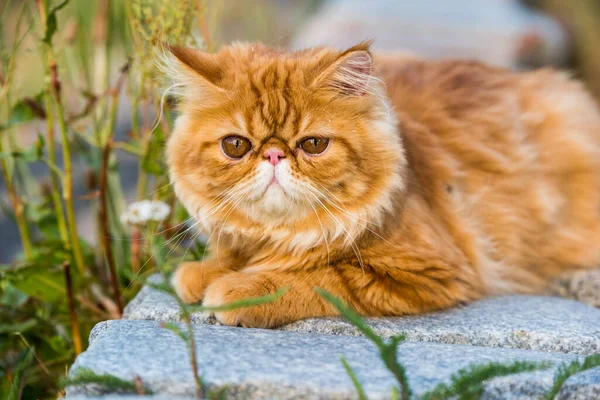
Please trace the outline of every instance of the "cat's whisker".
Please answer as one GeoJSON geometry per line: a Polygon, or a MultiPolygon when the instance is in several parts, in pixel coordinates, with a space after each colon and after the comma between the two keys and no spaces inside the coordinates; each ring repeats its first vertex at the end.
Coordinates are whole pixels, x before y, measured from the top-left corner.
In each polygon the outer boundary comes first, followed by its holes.
{"type": "MultiPolygon", "coordinates": [[[[378,233],[372,229],[365,225],[361,225],[358,221],[362,220],[360,219],[354,219],[354,222],[362,228],[368,231],[379,238],[387,243],[392,245],[392,243],[390,242],[378,233]]],[[[324,200],[326,201],[341,212],[342,212],[346,214],[351,218],[355,217],[354,216],[354,215],[340,208],[334,203],[330,200],[332,199],[325,198],[324,200]]]]}
{"type": "MultiPolygon", "coordinates": [[[[129,289],[135,280],[143,271],[146,265],[152,261],[155,257],[155,254],[150,254],[150,256],[135,273],[132,278],[131,281],[125,289],[125,291],[129,289]]],[[[178,241],[176,245],[179,246],[180,242],[183,241],[184,235],[183,236],[182,234],[177,236],[182,238],[178,241]]],[[[165,243],[161,249],[168,244],[165,243]]],[[[170,253],[169,251],[168,256],[170,253]]]]}
{"type": "MultiPolygon", "coordinates": [[[[183,231],[166,241],[161,248],[161,249],[175,241],[174,245],[170,246],[171,248],[167,254],[167,257],[177,248],[181,245],[189,231],[198,225],[201,221],[195,221],[194,223],[183,231]]],[[[134,279],[141,273],[142,273],[146,265],[155,258],[155,254],[151,254],[150,256],[138,270],[134,275],[134,279]]],[[[192,243],[196,240],[200,233],[199,231],[193,235],[191,241],[192,243]]],[[[187,249],[180,261],[179,264],[184,260],[191,246],[191,244],[187,249]]],[[[223,194],[236,185],[234,184],[228,188],[222,191],[219,195],[223,194]]],[[[225,205],[222,203],[213,211],[216,213],[219,207],[223,207],[225,205]]],[[[181,225],[188,222],[193,219],[191,218],[185,221],[177,225],[181,225]]],[[[133,279],[132,281],[126,289],[130,287],[133,282],[133,279]]],[[[213,199],[214,202],[218,201],[218,199],[213,199]]],[[[229,204],[229,201],[226,201],[225,204],[229,204]]],[[[209,213],[213,215],[213,212],[209,213]]],[[[155,236],[156,234],[151,235],[155,236]]]]}
{"type": "Polygon", "coordinates": [[[308,191],[322,207],[338,225],[342,230],[345,234],[347,239],[350,243],[358,260],[360,265],[364,274],[364,265],[360,251],[360,250],[356,244],[354,239],[351,235],[346,228],[321,201],[315,194],[310,191],[308,191]]]}
{"type": "MultiPolygon", "coordinates": [[[[250,189],[252,185],[248,183],[248,185],[228,191],[228,192],[225,196],[225,200],[221,203],[217,204],[216,208],[207,216],[203,216],[208,219],[222,211],[225,213],[227,218],[221,218],[221,224],[217,223],[213,228],[210,233],[208,237],[207,242],[209,242],[217,228],[222,229],[228,217],[243,198],[243,195],[247,194],[246,192],[250,189]]],[[[219,241],[217,239],[217,258],[219,258],[219,254],[218,245],[219,241]]],[[[219,259],[219,265],[223,268],[221,264],[219,259]]],[[[219,237],[220,239],[220,232],[219,237]]]]}
{"type": "Polygon", "coordinates": [[[210,220],[219,210],[219,208],[223,206],[233,200],[235,196],[240,189],[233,189],[236,184],[234,183],[222,191],[218,194],[210,201],[199,210],[196,213],[196,217],[203,222],[210,220]],[[229,195],[233,191],[233,196],[229,195]]]}
{"type": "MultiPolygon", "coordinates": [[[[343,208],[343,205],[336,205],[332,199],[325,196],[321,193],[316,188],[308,186],[307,190],[314,190],[321,195],[323,200],[329,203],[339,211],[345,214],[350,218],[358,225],[364,229],[370,232],[382,240],[391,245],[394,245],[378,233],[372,229],[365,225],[361,225],[358,221],[369,222],[351,213],[347,210],[343,208]]],[[[379,228],[381,225],[372,223],[379,228]]]]}
{"type": "MultiPolygon", "coordinates": [[[[357,219],[367,224],[371,224],[377,226],[375,227],[380,227],[380,224],[376,223],[377,222],[367,220],[358,216],[358,215],[353,214],[343,206],[342,202],[339,198],[323,185],[322,185],[317,182],[313,182],[324,190],[330,195],[325,197],[323,193],[319,193],[322,197],[326,199],[333,204],[332,198],[336,200],[339,205],[344,210],[340,210],[357,219]]],[[[316,188],[312,188],[316,190],[316,188]]]]}
{"type": "Polygon", "coordinates": [[[323,225],[316,209],[312,203],[310,201],[306,195],[303,195],[304,197],[310,205],[313,210],[321,228],[321,229],[327,252],[327,267],[329,267],[330,263],[330,251],[329,244],[327,240],[327,236],[323,225]]]}
{"type": "Polygon", "coordinates": [[[216,247],[217,251],[217,260],[219,265],[223,270],[223,267],[220,260],[219,247],[220,239],[222,232],[222,230],[226,223],[229,217],[235,210],[237,206],[241,202],[245,200],[244,194],[242,194],[236,203],[232,206],[230,211],[226,216],[222,224],[221,225],[217,239],[216,247]]]}

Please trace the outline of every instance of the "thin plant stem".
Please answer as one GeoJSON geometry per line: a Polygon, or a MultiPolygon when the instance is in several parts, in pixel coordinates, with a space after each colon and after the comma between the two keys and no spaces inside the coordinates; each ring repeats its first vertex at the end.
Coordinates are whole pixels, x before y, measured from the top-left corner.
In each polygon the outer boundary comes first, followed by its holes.
{"type": "Polygon", "coordinates": [[[139,227],[133,227],[132,235],[131,240],[132,244],[131,253],[131,259],[132,271],[135,275],[140,269],[141,261],[141,249],[142,245],[141,242],[143,239],[139,227]]]}
{"type": "Polygon", "coordinates": [[[120,315],[123,313],[123,308],[113,252],[112,251],[111,237],[110,233],[108,216],[107,183],[109,157],[111,152],[111,142],[109,139],[104,148],[102,160],[100,179],[100,186],[99,191],[100,195],[99,204],[99,218],[102,231],[102,242],[104,249],[106,261],[109,267],[111,284],[114,296],[120,315]]]}
{"type": "Polygon", "coordinates": [[[38,355],[34,347],[30,345],[30,344],[22,333],[19,332],[18,335],[24,343],[26,347],[34,352],[34,356],[36,360],[45,374],[49,377],[51,375],[49,370],[46,364],[38,355]]]}
{"type": "Polygon", "coordinates": [[[65,202],[67,222],[69,228],[72,252],[77,267],[81,274],[85,274],[86,272],[83,256],[79,240],[76,223],[73,199],[73,178],[71,160],[70,147],[68,139],[68,129],[66,123],[64,112],[60,96],[60,82],[59,82],[56,62],[54,61],[50,49],[50,55],[52,59],[49,66],[50,74],[50,80],[61,136],[63,156],[63,168],[64,172],[63,189],[63,198],[65,202]]]}
{"type": "Polygon", "coordinates": [[[112,147],[116,148],[121,149],[129,153],[140,157],[143,155],[141,151],[136,147],[126,142],[115,142],[112,147]]]}
{"type": "Polygon", "coordinates": [[[101,239],[110,273],[110,279],[113,293],[120,316],[122,316],[123,308],[114,255],[112,249],[111,236],[109,225],[109,217],[108,213],[109,205],[109,201],[107,197],[108,187],[108,173],[110,156],[112,149],[112,140],[114,135],[116,123],[117,106],[119,101],[119,94],[122,87],[129,67],[129,62],[121,70],[121,74],[115,88],[110,91],[112,101],[109,114],[108,125],[108,135],[103,151],[101,168],[100,173],[99,200],[98,218],[101,231],[101,239]]]}
{"type": "MultiPolygon", "coordinates": [[[[181,316],[182,322],[186,325],[187,335],[187,343],[189,348],[190,362],[196,386],[196,398],[200,399],[204,398],[204,387],[202,379],[199,375],[195,340],[193,334],[193,327],[192,327],[190,311],[187,306],[179,296],[170,290],[166,291],[176,300],[181,311],[181,316]]],[[[158,268],[165,282],[168,282],[168,276],[162,268],[158,268]]],[[[161,265],[161,260],[157,260],[157,264],[161,265]]]]}
{"type": "MultiPolygon", "coordinates": [[[[30,259],[32,255],[32,247],[29,229],[25,214],[25,207],[21,197],[19,195],[12,179],[12,175],[16,170],[16,162],[11,170],[5,158],[2,158],[1,162],[3,177],[5,180],[10,202],[13,209],[24,253],[26,259],[30,259]]],[[[4,103],[6,107],[6,122],[9,118],[10,108],[10,100],[9,89],[16,63],[16,54],[18,46],[16,38],[11,50],[5,81],[0,92],[4,98],[4,103]]],[[[15,130],[11,128],[8,131],[8,139],[9,151],[16,150],[15,130]]],[[[18,21],[15,30],[15,37],[18,37],[18,33],[24,16],[25,8],[24,4],[19,13],[18,21]]],[[[4,153],[4,142],[0,136],[0,153],[4,153]]]]}
{"type": "Polygon", "coordinates": [[[196,386],[196,399],[203,399],[203,386],[202,381],[199,375],[198,369],[196,349],[195,340],[193,336],[193,330],[191,322],[189,313],[186,308],[186,305],[176,296],[178,300],[179,305],[182,311],[182,319],[185,324],[187,329],[189,350],[190,354],[190,361],[196,386]]]}
{"type": "Polygon", "coordinates": [[[63,268],[65,277],[65,281],[67,293],[67,304],[69,309],[71,324],[73,341],[76,355],[79,355],[82,351],[83,348],[81,338],[80,330],[76,312],[74,304],[72,282],[70,271],[70,263],[67,261],[63,263],[63,268]]]}
{"type": "MultiPolygon", "coordinates": [[[[24,213],[24,206],[13,185],[6,160],[6,158],[0,159],[2,171],[9,197],[10,202],[14,212],[21,241],[26,259],[30,259],[32,254],[32,247],[29,232],[24,213]]],[[[4,152],[2,139],[0,137],[0,153],[4,152]]]]}
{"type": "MultiPolygon", "coordinates": [[[[66,250],[70,252],[70,245],[64,210],[60,194],[60,177],[57,172],[50,168],[51,188],[51,195],[55,210],[60,237],[66,250]]],[[[56,166],[55,136],[53,115],[50,111],[46,113],[48,149],[48,157],[49,165],[56,166]]],[[[47,92],[45,95],[45,102],[48,107],[51,103],[52,89],[49,84],[47,92]]]]}

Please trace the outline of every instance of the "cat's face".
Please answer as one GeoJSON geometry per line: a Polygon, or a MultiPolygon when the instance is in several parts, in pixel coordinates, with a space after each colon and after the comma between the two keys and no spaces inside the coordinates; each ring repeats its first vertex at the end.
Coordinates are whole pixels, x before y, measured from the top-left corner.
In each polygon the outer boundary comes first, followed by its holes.
{"type": "Polygon", "coordinates": [[[325,237],[330,240],[356,235],[371,223],[376,223],[391,205],[394,192],[402,188],[401,172],[404,156],[392,111],[388,107],[372,74],[372,58],[366,46],[358,46],[344,53],[326,49],[315,49],[297,53],[284,53],[255,44],[237,45],[225,48],[215,55],[188,49],[170,48],[174,56],[170,71],[181,97],[181,112],[167,150],[171,177],[177,194],[190,213],[209,230],[277,237],[283,240],[295,239],[299,246],[310,247],[316,245],[325,237]]]}

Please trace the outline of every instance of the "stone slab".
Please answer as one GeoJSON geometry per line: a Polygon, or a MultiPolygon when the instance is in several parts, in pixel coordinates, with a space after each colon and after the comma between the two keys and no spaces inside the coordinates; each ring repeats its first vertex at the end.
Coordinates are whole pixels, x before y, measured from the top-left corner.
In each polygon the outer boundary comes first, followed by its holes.
{"type": "MultiPolygon", "coordinates": [[[[340,361],[340,357],[344,356],[355,372],[370,398],[390,398],[394,379],[384,367],[373,344],[366,337],[338,336],[196,324],[193,328],[197,346],[199,371],[209,389],[227,387],[227,398],[259,399],[278,398],[331,398],[344,399],[356,398],[355,390],[340,361]]],[[[108,373],[130,381],[139,376],[144,384],[160,396],[193,396],[195,389],[187,349],[181,339],[155,321],[118,320],[101,322],[94,328],[88,350],[79,356],[70,370],[71,375],[81,368],[88,368],[100,374],[108,373]]],[[[471,363],[510,362],[518,360],[547,361],[556,364],[571,361],[579,356],[531,351],[442,344],[406,342],[399,347],[398,357],[406,368],[410,384],[416,396],[448,379],[453,373],[471,363]]],[[[518,375],[512,376],[520,384],[510,385],[510,378],[505,378],[503,398],[518,398],[524,392],[533,393],[539,396],[553,375],[553,369],[530,374],[523,381],[518,375]]],[[[96,385],[82,385],[66,388],[69,400],[78,396],[99,396],[103,391],[96,385]]]]}
{"type": "Polygon", "coordinates": [[[599,367],[582,372],[571,377],[565,382],[561,390],[556,397],[556,400],[581,400],[600,399],[600,367],[599,367]]]}
{"type": "MultiPolygon", "coordinates": [[[[378,335],[386,337],[398,334],[406,334],[408,340],[452,344],[466,344],[478,346],[511,348],[587,355],[600,352],[600,310],[573,300],[544,296],[514,296],[489,298],[449,310],[421,315],[393,318],[379,318],[367,319],[378,335]]],[[[125,309],[125,318],[136,320],[179,321],[179,309],[174,299],[167,294],[145,287],[135,299],[125,309]]],[[[352,325],[339,318],[324,318],[299,321],[281,329],[288,331],[293,331],[340,335],[356,335],[360,334],[352,325]]],[[[196,314],[191,317],[194,323],[217,323],[206,314],[196,314]]],[[[155,282],[161,278],[155,277],[150,278],[155,282]]]]}

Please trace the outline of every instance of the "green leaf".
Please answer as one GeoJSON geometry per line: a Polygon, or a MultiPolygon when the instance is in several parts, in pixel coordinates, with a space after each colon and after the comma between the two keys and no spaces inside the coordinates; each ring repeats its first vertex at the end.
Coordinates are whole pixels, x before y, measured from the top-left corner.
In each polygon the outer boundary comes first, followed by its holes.
{"type": "Polygon", "coordinates": [[[10,157],[23,159],[26,162],[35,162],[41,159],[43,156],[45,144],[45,138],[40,134],[38,134],[38,137],[35,143],[27,149],[17,151],[0,153],[0,159],[10,157]]]}
{"type": "Polygon", "coordinates": [[[397,346],[406,339],[404,335],[391,337],[389,342],[387,343],[369,326],[361,316],[354,311],[344,302],[323,289],[315,288],[314,290],[321,296],[333,305],[343,317],[349,321],[377,346],[380,356],[386,367],[394,375],[400,386],[401,399],[408,400],[411,396],[411,391],[406,374],[405,368],[397,361],[397,346]]]}
{"type": "Polygon", "coordinates": [[[186,333],[181,330],[179,326],[173,323],[166,322],[168,323],[163,323],[162,322],[161,327],[167,329],[171,331],[181,338],[185,343],[187,343],[189,339],[186,333]]]}
{"type": "Polygon", "coordinates": [[[227,392],[228,388],[229,387],[225,386],[224,387],[212,389],[207,395],[207,399],[210,400],[226,400],[227,398],[227,392]]]}
{"type": "Polygon", "coordinates": [[[26,354],[15,370],[13,380],[10,389],[8,400],[18,400],[21,389],[23,372],[31,363],[34,357],[35,353],[35,349],[31,346],[26,354]]]}
{"type": "Polygon", "coordinates": [[[168,284],[163,282],[159,283],[157,283],[147,282],[146,285],[153,289],[166,293],[173,296],[176,296],[174,289],[168,284]]]}
{"type": "Polygon", "coordinates": [[[65,6],[66,6],[69,0],[65,0],[55,7],[47,14],[46,25],[46,29],[44,37],[42,41],[50,46],[51,44],[52,37],[56,31],[58,27],[56,13],[65,6]]]}
{"type": "Polygon", "coordinates": [[[358,395],[359,400],[366,400],[368,399],[361,384],[358,379],[356,375],[344,357],[341,357],[341,361],[347,373],[351,379],[356,390],[358,395]]]}
{"type": "Polygon", "coordinates": [[[79,156],[86,166],[92,169],[99,169],[101,164],[101,149],[95,147],[89,142],[88,138],[79,132],[73,130],[70,141],[72,151],[79,156]]]}
{"type": "Polygon", "coordinates": [[[36,119],[45,119],[46,115],[46,112],[44,108],[43,101],[44,93],[40,92],[35,97],[26,97],[15,103],[10,111],[7,121],[5,124],[0,125],[0,131],[11,127],[30,122],[36,119]]]}
{"type": "Polygon", "coordinates": [[[51,348],[58,354],[64,354],[68,353],[71,349],[70,348],[70,344],[63,338],[59,336],[53,336],[46,340],[46,341],[51,348]]]}
{"type": "Polygon", "coordinates": [[[165,143],[165,136],[163,131],[159,124],[151,134],[150,142],[149,142],[147,150],[142,161],[142,167],[146,172],[158,176],[164,175],[166,169],[163,163],[164,158],[163,154],[163,150],[165,143]]]}
{"type": "Polygon", "coordinates": [[[216,312],[229,311],[242,308],[261,305],[271,303],[275,301],[287,293],[288,288],[281,288],[271,294],[259,297],[243,299],[231,302],[218,306],[187,306],[188,312],[216,312]]]}
{"type": "Polygon", "coordinates": [[[442,383],[438,385],[422,396],[422,400],[444,400],[450,398],[456,397],[461,400],[474,399],[479,399],[484,389],[484,383],[488,380],[497,377],[549,368],[552,365],[548,363],[540,363],[525,361],[517,361],[510,364],[493,363],[489,363],[481,365],[472,365],[462,369],[452,375],[450,384],[442,383]]]}
{"type": "Polygon", "coordinates": [[[8,333],[11,334],[18,333],[22,333],[27,331],[36,326],[37,324],[36,320],[32,319],[28,319],[27,321],[21,322],[4,324],[0,324],[0,334],[4,334],[8,333]]]}
{"type": "Polygon", "coordinates": [[[545,397],[546,400],[551,400],[555,398],[568,378],[577,373],[600,366],[600,354],[594,354],[586,357],[583,362],[576,360],[568,364],[561,365],[554,378],[554,383],[552,389],[545,397]]]}
{"type": "Polygon", "coordinates": [[[61,269],[51,267],[52,264],[47,264],[43,265],[28,265],[11,273],[7,274],[7,278],[13,286],[23,292],[44,302],[52,304],[63,303],[66,296],[66,292],[63,273],[61,269]]]}
{"type": "MultiPolygon", "coordinates": [[[[29,298],[29,296],[23,292],[19,290],[9,283],[7,282],[2,288],[2,293],[0,297],[0,306],[15,308],[17,308],[25,304],[25,303],[29,298]]],[[[8,266],[0,266],[0,273],[5,270],[8,270],[12,267],[8,266]]],[[[2,278],[2,275],[0,274],[0,279],[2,278]]]]}
{"type": "Polygon", "coordinates": [[[136,393],[143,392],[143,394],[152,394],[152,391],[148,388],[144,387],[140,387],[134,382],[125,380],[110,374],[97,374],[92,370],[85,368],[78,368],[72,375],[71,377],[61,381],[61,386],[65,387],[70,386],[90,384],[97,384],[101,386],[105,389],[109,389],[112,391],[122,391],[132,393],[136,393]]]}
{"type": "Polygon", "coordinates": [[[350,322],[372,341],[381,349],[385,346],[384,342],[366,322],[362,317],[353,310],[344,302],[340,299],[334,296],[325,290],[320,288],[313,289],[322,297],[324,298],[335,307],[342,316],[350,322]]]}

